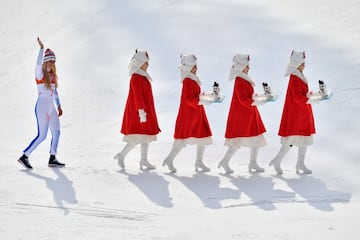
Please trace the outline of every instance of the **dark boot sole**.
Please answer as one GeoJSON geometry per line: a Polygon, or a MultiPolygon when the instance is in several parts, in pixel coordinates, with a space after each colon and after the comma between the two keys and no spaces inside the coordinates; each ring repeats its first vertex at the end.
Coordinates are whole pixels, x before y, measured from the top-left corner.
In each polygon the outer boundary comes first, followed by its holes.
{"type": "Polygon", "coordinates": [[[25,164],[19,159],[18,160],[18,161],[21,165],[27,169],[30,169],[31,171],[32,167],[33,166],[28,166],[25,164]]]}
{"type": "Polygon", "coordinates": [[[48,167],[53,168],[62,168],[66,166],[64,165],[50,164],[49,164],[48,163],[48,167]]]}

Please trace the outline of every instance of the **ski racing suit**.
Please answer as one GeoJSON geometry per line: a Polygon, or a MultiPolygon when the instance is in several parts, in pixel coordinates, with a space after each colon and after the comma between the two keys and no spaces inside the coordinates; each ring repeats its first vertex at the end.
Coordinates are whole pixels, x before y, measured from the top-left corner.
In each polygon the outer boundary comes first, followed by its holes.
{"type": "Polygon", "coordinates": [[[56,80],[54,75],[50,74],[51,83],[51,87],[52,88],[48,89],[45,84],[45,77],[42,68],[43,57],[44,49],[40,49],[37,60],[35,71],[35,78],[37,86],[38,92],[38,97],[35,108],[35,113],[37,121],[37,126],[38,132],[37,136],[33,139],[28,147],[23,151],[26,156],[30,156],[30,155],[37,147],[41,142],[45,140],[49,127],[52,135],[50,150],[50,155],[56,155],[57,151],[60,134],[60,123],[58,113],[55,107],[54,102],[57,108],[60,107],[60,102],[57,90],[55,84],[56,80]]]}

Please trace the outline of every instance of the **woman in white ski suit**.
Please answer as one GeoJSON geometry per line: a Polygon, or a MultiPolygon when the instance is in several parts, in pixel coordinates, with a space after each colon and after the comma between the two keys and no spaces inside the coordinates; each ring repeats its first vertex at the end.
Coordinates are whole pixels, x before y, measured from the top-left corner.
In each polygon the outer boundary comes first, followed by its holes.
{"type": "Polygon", "coordinates": [[[38,42],[40,47],[35,70],[35,79],[38,91],[38,97],[35,108],[35,113],[37,121],[38,134],[31,142],[27,148],[23,151],[23,155],[18,160],[25,168],[31,169],[32,167],[29,162],[28,158],[38,145],[45,140],[49,127],[52,135],[50,150],[50,157],[48,165],[50,167],[63,167],[65,164],[59,162],[56,158],[57,151],[60,134],[60,123],[59,118],[62,114],[62,110],[57,90],[57,79],[55,63],[56,57],[53,51],[47,48],[44,56],[44,45],[38,37],[38,42]]]}

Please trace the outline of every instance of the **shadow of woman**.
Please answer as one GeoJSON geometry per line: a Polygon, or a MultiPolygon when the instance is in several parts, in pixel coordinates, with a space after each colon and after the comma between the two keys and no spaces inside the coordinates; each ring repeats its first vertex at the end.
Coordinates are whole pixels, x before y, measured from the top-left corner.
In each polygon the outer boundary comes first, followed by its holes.
{"type": "Polygon", "coordinates": [[[75,190],[73,187],[73,182],[68,179],[65,174],[64,174],[57,168],[52,168],[53,172],[54,172],[58,178],[54,179],[37,174],[32,171],[25,171],[26,173],[27,174],[34,177],[45,181],[46,183],[47,188],[51,191],[52,191],[54,200],[58,208],[62,209],[64,211],[64,215],[66,215],[70,212],[69,208],[64,207],[64,202],[71,204],[77,204],[78,202],[76,198],[76,195],[75,190]]]}
{"type": "Polygon", "coordinates": [[[341,202],[342,203],[347,203],[350,201],[352,194],[344,192],[332,190],[328,189],[327,185],[319,179],[315,178],[311,176],[304,175],[303,177],[291,179],[287,179],[282,176],[278,178],[285,181],[290,188],[294,190],[294,192],[301,196],[310,205],[317,209],[324,211],[334,211],[332,204],[341,202]]]}
{"type": "Polygon", "coordinates": [[[165,180],[162,176],[157,175],[155,172],[145,171],[141,172],[138,174],[130,174],[125,171],[120,171],[120,173],[126,175],[129,181],[139,188],[140,191],[151,201],[156,204],[160,206],[169,208],[173,206],[172,202],[172,198],[170,197],[169,186],[169,182],[165,180]]]}
{"type": "Polygon", "coordinates": [[[229,188],[220,188],[220,181],[219,177],[210,175],[203,173],[197,173],[190,177],[180,176],[173,174],[168,173],[167,175],[178,180],[198,197],[206,208],[215,209],[223,208],[221,201],[228,199],[238,199],[240,194],[238,190],[233,189],[229,188]]]}
{"type": "Polygon", "coordinates": [[[224,176],[228,177],[233,185],[235,186],[242,192],[250,198],[247,200],[243,199],[239,205],[242,206],[248,206],[252,205],[256,206],[261,209],[268,211],[277,209],[274,204],[280,202],[287,202],[295,197],[295,193],[277,189],[274,189],[275,182],[274,182],[272,177],[263,177],[258,174],[253,174],[248,178],[242,177],[240,176],[236,178],[230,175],[224,175],[224,176]]]}

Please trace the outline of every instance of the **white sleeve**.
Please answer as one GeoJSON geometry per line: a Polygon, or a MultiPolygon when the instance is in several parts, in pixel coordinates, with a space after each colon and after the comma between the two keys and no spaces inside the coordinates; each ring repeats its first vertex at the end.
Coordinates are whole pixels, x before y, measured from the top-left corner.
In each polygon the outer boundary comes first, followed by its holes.
{"type": "Polygon", "coordinates": [[[57,107],[61,106],[61,105],[58,92],[56,88],[55,87],[54,93],[54,97],[55,103],[57,107]]]}
{"type": "Polygon", "coordinates": [[[36,79],[41,80],[43,77],[44,76],[42,68],[43,57],[44,49],[42,48],[40,48],[39,53],[37,59],[35,70],[35,75],[36,79]]]}

